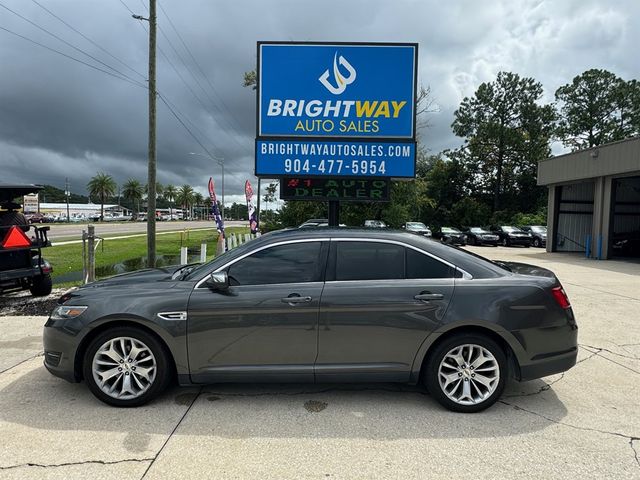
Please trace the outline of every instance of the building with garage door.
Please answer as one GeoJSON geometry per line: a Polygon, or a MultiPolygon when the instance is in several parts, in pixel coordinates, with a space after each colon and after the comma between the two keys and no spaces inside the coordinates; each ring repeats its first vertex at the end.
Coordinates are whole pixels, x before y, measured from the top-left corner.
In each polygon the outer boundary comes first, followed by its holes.
{"type": "Polygon", "coordinates": [[[538,185],[548,186],[548,220],[547,251],[584,252],[588,257],[602,259],[617,257],[640,257],[640,136],[551,158],[538,162],[538,185]]]}

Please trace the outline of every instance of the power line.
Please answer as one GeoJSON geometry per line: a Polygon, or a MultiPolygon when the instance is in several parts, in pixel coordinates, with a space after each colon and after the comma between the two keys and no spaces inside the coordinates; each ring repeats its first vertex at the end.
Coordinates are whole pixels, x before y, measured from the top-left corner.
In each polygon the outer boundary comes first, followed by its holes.
{"type": "Polygon", "coordinates": [[[226,104],[214,85],[211,82],[187,45],[179,31],[175,26],[170,17],[164,9],[161,3],[158,2],[159,7],[167,19],[170,25],[181,42],[184,48],[196,66],[202,76],[211,88],[213,92],[232,119],[237,122],[236,127],[240,127],[237,130],[241,130],[240,122],[226,104]]]}
{"type": "Polygon", "coordinates": [[[62,52],[43,44],[36,41],[4,27],[0,26],[0,29],[34,44],[67,58],[74,61],[111,76],[118,79],[142,88],[147,89],[147,86],[136,81],[127,79],[106,70],[100,68],[62,52]]]}
{"type": "Polygon", "coordinates": [[[6,6],[0,2],[0,7],[1,7],[12,13],[42,31],[55,38],[61,42],[86,56],[90,57],[92,59],[98,63],[112,70],[121,76],[135,82],[136,80],[118,70],[102,61],[90,54],[68,42],[60,37],[22,15],[6,6]]]}
{"type": "Polygon", "coordinates": [[[96,47],[105,53],[125,67],[142,78],[146,82],[146,76],[140,73],[136,70],[128,65],[110,52],[78,30],[63,19],[44,6],[36,0],[32,0],[33,2],[52,16],[76,33],[96,47]]]}

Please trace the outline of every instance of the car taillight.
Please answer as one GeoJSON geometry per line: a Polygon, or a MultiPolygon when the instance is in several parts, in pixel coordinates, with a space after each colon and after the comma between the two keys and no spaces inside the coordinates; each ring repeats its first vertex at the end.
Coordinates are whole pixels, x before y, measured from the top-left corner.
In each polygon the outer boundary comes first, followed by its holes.
{"type": "Polygon", "coordinates": [[[562,287],[560,286],[552,288],[551,292],[554,298],[558,304],[561,308],[566,309],[570,308],[571,306],[570,302],[566,293],[562,287]]]}

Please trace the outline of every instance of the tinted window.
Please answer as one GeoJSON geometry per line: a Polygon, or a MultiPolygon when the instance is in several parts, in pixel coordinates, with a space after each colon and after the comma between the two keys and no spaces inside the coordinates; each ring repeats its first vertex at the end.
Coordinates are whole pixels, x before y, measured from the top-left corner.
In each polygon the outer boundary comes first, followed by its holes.
{"type": "Polygon", "coordinates": [[[336,242],[336,280],[366,280],[389,279],[403,279],[405,262],[404,257],[404,248],[398,245],[372,242],[336,242]]]}
{"type": "Polygon", "coordinates": [[[284,283],[296,283],[320,281],[321,267],[320,256],[321,242],[305,242],[277,246],[265,249],[251,255],[230,266],[228,270],[228,274],[233,285],[258,285],[284,283]]]}
{"type": "Polygon", "coordinates": [[[427,255],[423,254],[411,249],[406,249],[406,278],[410,279],[431,278],[449,278],[453,277],[454,269],[443,263],[427,255]]]}

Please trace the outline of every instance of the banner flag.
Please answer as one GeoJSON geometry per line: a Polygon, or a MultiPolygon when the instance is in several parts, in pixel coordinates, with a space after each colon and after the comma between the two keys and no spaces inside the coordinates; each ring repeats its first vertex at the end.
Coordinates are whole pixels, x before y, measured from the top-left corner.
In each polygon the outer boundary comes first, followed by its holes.
{"type": "Polygon", "coordinates": [[[217,230],[223,237],[225,236],[224,225],[224,221],[221,215],[216,196],[214,186],[214,182],[211,176],[209,180],[208,187],[209,193],[212,204],[212,213],[217,226],[217,230]]]}
{"type": "Polygon", "coordinates": [[[253,234],[257,233],[258,229],[257,215],[255,207],[252,200],[253,196],[253,191],[249,179],[245,183],[245,193],[247,204],[250,229],[251,233],[253,234]]]}

